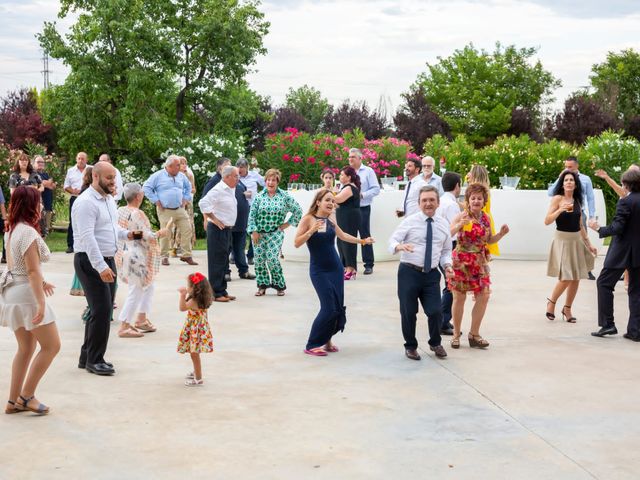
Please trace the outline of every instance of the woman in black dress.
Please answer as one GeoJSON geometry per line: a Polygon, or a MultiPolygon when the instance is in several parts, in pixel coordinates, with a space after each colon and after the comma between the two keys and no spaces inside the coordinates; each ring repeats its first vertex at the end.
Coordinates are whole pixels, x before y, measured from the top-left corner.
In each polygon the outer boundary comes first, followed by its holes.
{"type": "Polygon", "coordinates": [[[40,192],[44,191],[44,188],[41,177],[35,172],[27,155],[23,152],[19,151],[12,169],[12,172],[9,179],[10,195],[19,186],[25,185],[26,186],[31,186],[40,192]]]}
{"type": "MultiPolygon", "coordinates": [[[[353,236],[357,235],[358,229],[361,221],[360,204],[360,180],[355,170],[349,166],[341,168],[339,179],[341,186],[341,190],[335,197],[336,202],[339,206],[336,212],[337,225],[346,233],[353,236]]],[[[357,268],[357,245],[345,242],[338,238],[337,245],[341,260],[344,267],[344,280],[356,280],[357,268]]]]}
{"type": "Polygon", "coordinates": [[[343,331],[346,323],[344,300],[344,283],[342,266],[337,254],[334,244],[336,236],[342,241],[352,244],[373,244],[373,238],[359,239],[342,231],[340,227],[334,224],[331,218],[335,205],[333,193],[329,189],[322,188],[317,193],[308,212],[301,220],[295,238],[294,244],[297,249],[306,242],[310,253],[310,277],[320,301],[320,310],[313,323],[304,353],[315,356],[326,356],[328,352],[337,352],[338,348],[332,343],[332,338],[338,331],[343,331]]]}

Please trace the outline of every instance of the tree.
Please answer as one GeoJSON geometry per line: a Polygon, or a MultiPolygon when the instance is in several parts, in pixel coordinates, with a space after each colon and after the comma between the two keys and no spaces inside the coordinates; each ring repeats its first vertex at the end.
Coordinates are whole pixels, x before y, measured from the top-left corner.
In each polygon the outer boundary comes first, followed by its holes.
{"type": "Polygon", "coordinates": [[[43,123],[41,115],[38,109],[38,95],[36,91],[24,88],[10,93],[0,101],[0,140],[4,141],[12,148],[23,150],[28,141],[44,144],[51,150],[51,137],[50,126],[43,123]]]}
{"type": "Polygon", "coordinates": [[[310,130],[309,126],[305,118],[300,113],[293,109],[288,107],[280,107],[275,112],[265,131],[268,134],[284,132],[286,128],[294,128],[300,131],[309,132],[310,130]]]}
{"type": "MultiPolygon", "coordinates": [[[[55,23],[47,23],[39,37],[41,45],[52,57],[63,60],[72,70],[64,85],[54,88],[46,98],[48,105],[43,108],[59,129],[61,145],[70,152],[80,148],[88,151],[136,152],[146,158],[156,158],[180,132],[188,134],[211,126],[202,120],[202,109],[221,104],[211,101],[219,89],[228,89],[238,85],[257,54],[262,52],[261,39],[267,28],[254,2],[240,3],[234,0],[62,0],[59,17],[64,18],[72,11],[81,13],[64,40],[56,30],[55,23]]],[[[215,117],[221,112],[208,112],[215,117]]]]}
{"type": "Polygon", "coordinates": [[[416,153],[422,155],[425,142],[430,138],[437,134],[448,137],[450,132],[449,126],[432,110],[426,100],[423,87],[419,86],[403,94],[404,104],[400,106],[394,118],[394,123],[396,127],[398,137],[410,141],[413,146],[416,153]]]}
{"type": "Polygon", "coordinates": [[[438,57],[438,64],[427,64],[427,71],[418,76],[415,87],[423,86],[426,101],[431,107],[451,128],[454,135],[465,134],[477,144],[487,143],[509,129],[513,108],[525,108],[532,112],[536,123],[539,122],[542,106],[552,100],[550,96],[554,88],[560,86],[560,82],[537,61],[531,65],[533,56],[538,50],[534,48],[517,49],[514,45],[503,48],[498,42],[493,53],[476,49],[471,43],[446,58],[438,57]]]}
{"type": "Polygon", "coordinates": [[[514,108],[511,113],[511,117],[510,126],[506,133],[508,135],[512,136],[527,135],[536,142],[542,142],[542,137],[535,121],[534,116],[531,111],[526,108],[514,108]]]}
{"type": "Polygon", "coordinates": [[[387,120],[377,111],[370,111],[366,101],[350,103],[347,99],[336,109],[331,109],[324,120],[324,129],[331,134],[341,135],[346,131],[353,131],[358,128],[363,132],[366,138],[373,139],[382,137],[387,135],[389,131],[387,120]]]}
{"type": "Polygon", "coordinates": [[[285,105],[301,114],[305,119],[312,133],[318,132],[325,117],[330,110],[330,105],[327,99],[323,97],[320,91],[305,84],[301,87],[297,89],[290,88],[286,96],[285,105]]]}
{"type": "Polygon", "coordinates": [[[639,141],[640,141],[640,114],[631,118],[628,123],[627,127],[625,128],[625,132],[627,136],[632,137],[639,141]]]}
{"type": "Polygon", "coordinates": [[[640,54],[631,48],[618,53],[608,52],[606,61],[600,64],[594,64],[592,68],[593,73],[590,77],[591,84],[596,90],[597,95],[606,98],[612,98],[615,104],[615,109],[626,124],[635,116],[640,114],[640,54]]]}
{"type": "Polygon", "coordinates": [[[577,92],[565,101],[564,110],[546,122],[545,130],[546,136],[578,145],[583,144],[588,137],[596,136],[607,130],[615,130],[621,128],[621,123],[612,112],[607,112],[601,103],[595,98],[590,96],[583,92],[577,92]]]}

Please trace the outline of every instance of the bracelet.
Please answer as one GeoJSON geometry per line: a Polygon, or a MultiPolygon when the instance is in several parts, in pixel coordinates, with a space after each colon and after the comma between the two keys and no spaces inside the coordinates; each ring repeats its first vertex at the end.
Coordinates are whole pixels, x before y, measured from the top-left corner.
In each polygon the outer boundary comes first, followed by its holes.
{"type": "Polygon", "coordinates": [[[362,246],[366,245],[366,241],[364,239],[360,239],[359,242],[361,246],[362,246]]]}

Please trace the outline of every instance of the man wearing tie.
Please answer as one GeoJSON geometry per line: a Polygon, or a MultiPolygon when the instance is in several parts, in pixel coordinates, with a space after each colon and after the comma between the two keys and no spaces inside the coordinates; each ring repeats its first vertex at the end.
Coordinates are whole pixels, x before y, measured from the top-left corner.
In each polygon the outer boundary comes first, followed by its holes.
{"type": "Polygon", "coordinates": [[[398,217],[409,216],[419,211],[418,198],[421,187],[427,185],[421,174],[421,160],[412,158],[407,160],[405,164],[405,174],[407,175],[408,181],[405,188],[405,193],[402,208],[395,211],[398,217]]]}
{"type": "Polygon", "coordinates": [[[415,334],[419,299],[428,318],[430,350],[440,359],[448,356],[442,346],[440,330],[442,322],[440,287],[441,275],[437,267],[441,265],[448,277],[453,274],[451,254],[452,253],[451,238],[447,221],[435,214],[439,204],[439,195],[436,187],[428,185],[422,187],[419,192],[419,203],[420,211],[404,219],[391,236],[388,249],[392,253],[401,252],[400,263],[398,270],[398,293],[402,323],[402,330],[405,341],[405,355],[412,360],[422,359],[417,351],[418,344],[415,334]]]}

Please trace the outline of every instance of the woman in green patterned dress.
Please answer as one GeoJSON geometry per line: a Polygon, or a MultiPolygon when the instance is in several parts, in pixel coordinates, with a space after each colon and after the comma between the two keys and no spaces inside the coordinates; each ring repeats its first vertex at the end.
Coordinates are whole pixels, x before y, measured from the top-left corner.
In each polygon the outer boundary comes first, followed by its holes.
{"type": "Polygon", "coordinates": [[[277,295],[282,297],[285,293],[286,285],[279,259],[280,252],[284,237],[284,230],[291,225],[297,226],[302,216],[302,210],[299,204],[289,194],[278,187],[281,177],[280,171],[276,169],[269,169],[265,175],[266,189],[257,195],[251,207],[249,216],[247,229],[250,234],[254,247],[255,254],[254,258],[256,278],[258,289],[255,296],[264,296],[267,288],[273,288],[277,290],[277,295]],[[290,213],[291,217],[285,222],[286,217],[290,213]]]}

